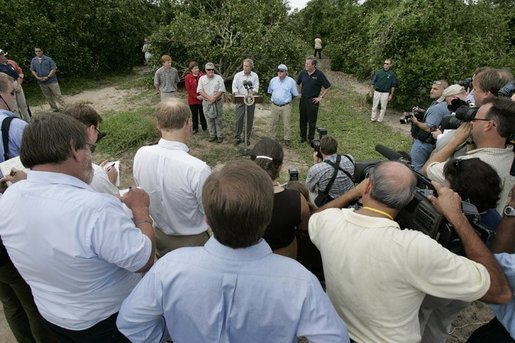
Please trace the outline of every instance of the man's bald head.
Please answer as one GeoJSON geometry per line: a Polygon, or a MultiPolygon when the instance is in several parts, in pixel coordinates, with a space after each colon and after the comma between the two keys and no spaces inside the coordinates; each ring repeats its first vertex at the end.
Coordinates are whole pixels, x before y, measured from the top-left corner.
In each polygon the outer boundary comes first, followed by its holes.
{"type": "Polygon", "coordinates": [[[416,185],[416,177],[412,170],[402,163],[394,161],[386,161],[378,163],[370,172],[369,175],[372,189],[370,194],[371,198],[393,209],[400,210],[412,200],[416,185]]]}

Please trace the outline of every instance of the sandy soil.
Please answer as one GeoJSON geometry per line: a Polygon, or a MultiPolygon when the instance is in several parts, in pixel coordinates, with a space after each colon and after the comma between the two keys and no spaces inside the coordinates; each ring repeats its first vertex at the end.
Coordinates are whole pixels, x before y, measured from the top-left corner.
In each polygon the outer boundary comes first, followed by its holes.
{"type": "MultiPolygon", "coordinates": [[[[147,105],[158,100],[157,96],[153,99],[130,100],[141,92],[141,89],[120,90],[115,87],[107,87],[99,89],[85,91],[72,96],[65,96],[65,100],[68,104],[73,103],[85,102],[90,104],[102,114],[106,112],[127,110],[135,106],[147,105]]],[[[458,343],[465,342],[470,333],[483,324],[489,321],[493,315],[486,304],[479,302],[475,302],[461,313],[454,323],[454,327],[447,341],[449,343],[458,343]]],[[[325,71],[333,84],[365,96],[368,92],[368,85],[348,75],[338,72],[329,71],[328,60],[322,60],[321,69],[325,71]]],[[[270,109],[268,104],[257,104],[256,109],[254,129],[257,136],[265,136],[270,120],[270,109]]],[[[303,171],[309,167],[299,155],[293,150],[285,148],[284,166],[283,171],[287,173],[288,168],[296,168],[303,171]]],[[[399,123],[400,112],[388,109],[383,124],[377,125],[386,125],[404,134],[409,135],[409,125],[403,125],[399,123]]],[[[128,154],[121,157],[123,170],[121,188],[125,188],[132,184],[132,155],[128,154]]],[[[5,320],[3,311],[0,306],[0,343],[16,343],[5,320]]],[[[34,113],[49,110],[48,104],[31,107],[34,113]]],[[[109,156],[95,156],[98,163],[109,156]]],[[[221,168],[220,164],[212,168],[215,169],[221,168]]],[[[231,103],[226,106],[233,106],[231,103]]],[[[138,71],[142,73],[143,69],[138,71]]]]}

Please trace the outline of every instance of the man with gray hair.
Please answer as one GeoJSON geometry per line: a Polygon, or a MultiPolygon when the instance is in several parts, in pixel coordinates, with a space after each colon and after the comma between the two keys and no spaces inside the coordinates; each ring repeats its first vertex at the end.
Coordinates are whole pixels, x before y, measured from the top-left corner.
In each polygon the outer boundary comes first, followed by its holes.
{"type": "MultiPolygon", "coordinates": [[[[234,96],[244,96],[248,94],[254,95],[258,93],[259,87],[259,78],[257,74],[252,71],[254,64],[252,59],[248,58],[243,61],[243,70],[235,74],[232,85],[232,92],[234,96]]],[[[236,122],[234,141],[235,146],[239,144],[243,141],[245,141],[245,137],[241,138],[243,130],[245,111],[245,103],[237,103],[235,108],[236,122]]],[[[247,106],[247,113],[246,132],[247,138],[246,143],[250,146],[250,136],[252,131],[255,109],[255,104],[247,106]]]]}
{"type": "Polygon", "coordinates": [[[223,111],[223,103],[222,99],[223,95],[226,91],[223,78],[219,75],[215,74],[215,67],[212,62],[208,62],[205,66],[206,74],[200,77],[198,82],[197,91],[203,98],[202,104],[207,123],[209,134],[210,135],[209,142],[214,142],[216,139],[218,143],[222,143],[224,135],[223,130],[224,130],[223,111]]]}
{"type": "Polygon", "coordinates": [[[511,292],[502,271],[492,255],[476,234],[461,211],[461,200],[458,193],[434,183],[439,198],[430,197],[433,204],[452,224],[463,243],[469,259],[452,253],[421,232],[401,229],[393,218],[411,201],[417,180],[413,172],[401,162],[385,161],[375,166],[361,187],[363,207],[356,211],[352,209],[328,209],[312,216],[309,223],[309,235],[321,252],[328,295],[337,311],[347,324],[351,339],[358,342],[420,342],[421,338],[418,317],[418,310],[426,294],[471,301],[479,299],[502,303],[508,302],[511,298],[511,292]]]}

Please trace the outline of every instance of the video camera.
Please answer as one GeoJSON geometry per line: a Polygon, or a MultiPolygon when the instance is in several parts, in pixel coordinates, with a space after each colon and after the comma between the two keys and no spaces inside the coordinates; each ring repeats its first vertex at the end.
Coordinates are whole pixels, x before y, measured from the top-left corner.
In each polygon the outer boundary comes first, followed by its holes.
{"type": "Polygon", "coordinates": [[[454,84],[457,84],[463,87],[464,87],[465,90],[469,91],[473,89],[473,81],[472,77],[468,77],[470,78],[464,78],[466,79],[454,81],[454,84]]]}
{"type": "MultiPolygon", "coordinates": [[[[445,217],[436,210],[428,198],[429,195],[437,196],[437,193],[429,179],[420,173],[414,171],[417,179],[417,185],[413,200],[397,214],[396,220],[401,229],[410,229],[420,231],[429,236],[451,251],[457,254],[464,255],[464,250],[459,237],[445,217]]],[[[494,233],[479,223],[480,216],[476,207],[468,202],[462,201],[462,210],[472,226],[481,239],[485,242],[491,238],[494,233]]],[[[368,172],[380,161],[366,161],[356,163],[355,178],[355,182],[358,183],[368,176],[368,172]]],[[[389,160],[402,162],[407,164],[410,167],[409,161],[400,154],[382,145],[378,144],[374,149],[389,160]]]]}
{"type": "Polygon", "coordinates": [[[420,108],[416,106],[417,107],[413,107],[411,112],[404,112],[402,116],[400,118],[400,123],[403,124],[407,124],[412,122],[412,117],[416,117],[418,121],[423,121],[424,113],[425,115],[425,110],[420,108]]]}
{"type": "Polygon", "coordinates": [[[288,169],[289,177],[289,181],[298,181],[299,179],[299,173],[298,169],[294,168],[290,168],[288,169]]]}
{"type": "Polygon", "coordinates": [[[465,104],[460,106],[459,106],[453,114],[444,116],[442,119],[440,126],[442,130],[449,129],[456,129],[464,122],[471,122],[475,117],[479,108],[465,104]]]}
{"type": "Polygon", "coordinates": [[[327,129],[323,128],[317,128],[317,130],[319,134],[319,139],[314,139],[310,141],[310,145],[314,150],[317,154],[317,157],[322,158],[322,155],[320,151],[320,141],[323,136],[327,135],[328,132],[327,129]]]}

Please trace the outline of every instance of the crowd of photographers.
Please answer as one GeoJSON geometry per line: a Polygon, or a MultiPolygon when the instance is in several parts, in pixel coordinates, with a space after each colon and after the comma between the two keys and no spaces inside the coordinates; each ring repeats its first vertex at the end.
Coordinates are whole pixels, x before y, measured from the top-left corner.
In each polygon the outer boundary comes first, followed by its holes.
{"type": "MultiPolygon", "coordinates": [[[[473,75],[473,93],[460,84],[449,85],[443,80],[433,82],[430,96],[434,101],[426,111],[416,108],[402,119],[411,123],[414,143],[408,158],[386,150],[389,161],[361,164],[350,155],[338,154],[338,141],[319,127],[319,140],[312,140],[313,162],[305,182],[278,183],[278,177],[283,165],[283,149],[278,141],[267,137],[254,144],[250,161],[232,161],[214,173],[206,163],[189,154],[188,142],[194,132],[190,107],[179,98],[166,98],[154,110],[161,138],[156,145],[141,147],[134,158],[134,186],[121,197],[113,184],[117,175],[112,166],[97,166],[91,162],[96,143],[103,137],[100,127],[102,119],[90,105],[67,106],[63,114],[47,113],[36,115],[29,124],[14,118],[9,133],[3,136],[4,161],[19,155],[28,172],[14,170],[2,180],[12,182],[0,200],[0,232],[4,246],[0,247],[0,281],[9,286],[0,288],[8,322],[18,340],[45,342],[159,342],[171,338],[175,342],[295,342],[301,335],[314,342],[444,342],[456,313],[478,299],[492,304],[497,317],[470,337],[470,341],[510,342],[515,338],[513,290],[515,286],[515,179],[513,146],[509,144],[515,129],[515,102],[508,98],[514,89],[513,76],[506,70],[485,68],[473,75]]],[[[10,117],[15,87],[5,74],[0,73],[0,115],[10,117]]],[[[290,170],[291,179],[299,176],[297,171],[290,170]]]]}

